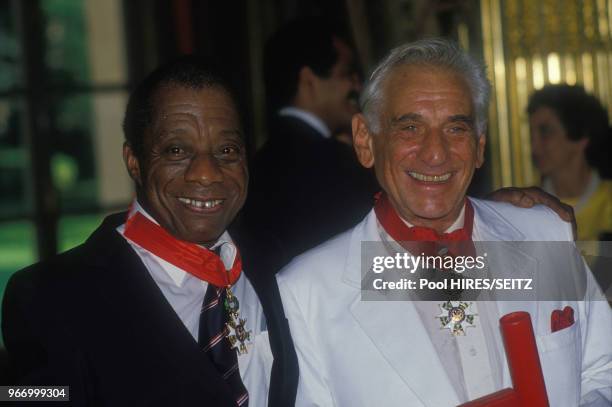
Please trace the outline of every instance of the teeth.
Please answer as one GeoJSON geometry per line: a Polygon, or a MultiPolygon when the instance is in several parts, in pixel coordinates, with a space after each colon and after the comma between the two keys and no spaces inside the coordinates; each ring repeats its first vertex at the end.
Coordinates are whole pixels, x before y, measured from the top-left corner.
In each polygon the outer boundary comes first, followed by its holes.
{"type": "Polygon", "coordinates": [[[182,198],[178,198],[180,202],[199,208],[203,208],[210,209],[222,203],[222,200],[213,200],[201,201],[192,199],[184,198],[180,197],[182,198]]]}
{"type": "Polygon", "coordinates": [[[452,173],[448,173],[440,175],[428,175],[422,174],[415,172],[409,172],[409,175],[414,178],[421,181],[430,182],[443,182],[449,179],[452,173]]]}

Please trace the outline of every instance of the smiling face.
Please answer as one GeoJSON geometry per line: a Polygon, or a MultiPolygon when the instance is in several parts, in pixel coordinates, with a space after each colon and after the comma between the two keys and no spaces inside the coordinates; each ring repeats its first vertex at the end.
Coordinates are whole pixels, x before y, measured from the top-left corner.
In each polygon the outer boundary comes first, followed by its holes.
{"type": "Polygon", "coordinates": [[[153,97],[153,118],[144,135],[144,151],[141,157],[136,157],[128,144],[124,148],[124,158],[130,174],[136,182],[139,202],[166,230],[179,239],[195,243],[208,245],[215,242],[224,231],[243,205],[246,197],[248,177],[244,147],[238,114],[230,96],[222,87],[211,87],[199,89],[190,89],[179,85],[170,84],[161,87],[153,97]]]}
{"type": "Polygon", "coordinates": [[[383,104],[380,111],[380,133],[372,134],[362,115],[356,115],[353,120],[354,143],[360,162],[367,167],[374,166],[378,181],[387,194],[393,206],[402,218],[414,225],[429,227],[441,232],[448,228],[458,217],[464,203],[464,198],[474,172],[484,162],[485,135],[477,135],[474,121],[475,115],[471,92],[465,80],[458,74],[437,67],[408,65],[395,68],[383,84],[383,104]]]}

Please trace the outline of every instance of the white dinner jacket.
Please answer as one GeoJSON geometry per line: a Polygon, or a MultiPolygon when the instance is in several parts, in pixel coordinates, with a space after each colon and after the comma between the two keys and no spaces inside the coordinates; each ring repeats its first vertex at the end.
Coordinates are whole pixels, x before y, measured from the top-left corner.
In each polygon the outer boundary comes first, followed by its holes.
{"type": "MultiPolygon", "coordinates": [[[[375,215],[372,210],[357,226],[293,260],[277,277],[285,310],[298,356],[300,373],[296,406],[368,406],[433,406],[438,407],[455,406],[461,403],[445,371],[413,304],[408,301],[361,301],[361,241],[381,241],[375,215]]],[[[531,315],[550,403],[552,407],[601,406],[612,406],[612,312],[589,272],[586,284],[586,301],[520,301],[496,302],[500,317],[512,311],[527,311],[531,315]],[[567,304],[575,310],[575,324],[551,334],[550,317],[553,310],[563,309],[567,304]]],[[[475,211],[474,228],[482,241],[572,241],[571,228],[546,207],[539,206],[529,209],[516,208],[511,205],[471,199],[475,211]]],[[[554,262],[536,258],[528,253],[518,253],[524,261],[519,266],[535,267],[539,275],[555,275],[554,262]]],[[[500,346],[504,361],[503,388],[510,387],[511,383],[500,335],[495,346],[500,346]]]]}

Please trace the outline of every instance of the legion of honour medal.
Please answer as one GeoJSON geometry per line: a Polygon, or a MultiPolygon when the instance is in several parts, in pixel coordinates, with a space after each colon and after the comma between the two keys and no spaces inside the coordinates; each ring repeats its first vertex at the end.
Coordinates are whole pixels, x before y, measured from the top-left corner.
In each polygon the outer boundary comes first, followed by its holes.
{"type": "Polygon", "coordinates": [[[441,314],[437,316],[441,323],[441,329],[449,329],[452,336],[466,335],[466,328],[471,327],[475,327],[474,321],[477,314],[473,313],[470,308],[472,303],[460,301],[447,301],[444,303],[439,305],[441,309],[441,314]]]}
{"type": "Polygon", "coordinates": [[[240,318],[239,313],[239,302],[232,292],[230,287],[226,287],[226,298],[224,302],[224,306],[228,316],[228,321],[226,324],[226,336],[230,342],[231,348],[236,350],[239,355],[248,353],[246,343],[246,342],[250,341],[251,331],[246,329],[246,318],[244,319],[240,318]]]}

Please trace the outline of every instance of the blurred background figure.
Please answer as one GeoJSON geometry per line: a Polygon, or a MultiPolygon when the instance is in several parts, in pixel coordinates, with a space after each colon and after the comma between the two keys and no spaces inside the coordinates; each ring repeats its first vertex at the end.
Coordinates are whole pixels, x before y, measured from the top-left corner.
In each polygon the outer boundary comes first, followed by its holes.
{"type": "Polygon", "coordinates": [[[609,159],[610,132],[607,112],[597,98],[587,93],[582,86],[560,84],[546,86],[531,95],[527,109],[531,134],[531,147],[534,164],[542,176],[542,188],[574,207],[578,226],[578,240],[588,241],[601,240],[609,240],[612,232],[612,180],[602,178],[611,174],[606,173],[605,161],[609,159]]]}
{"type": "Polygon", "coordinates": [[[255,156],[252,168],[252,182],[245,214],[245,221],[258,230],[267,230],[278,239],[288,259],[343,231],[365,216],[371,206],[376,188],[373,173],[361,167],[356,160],[351,144],[338,138],[338,134],[350,134],[351,118],[358,110],[357,104],[361,83],[356,53],[348,36],[342,31],[340,23],[316,17],[308,17],[291,21],[279,29],[266,43],[264,55],[264,81],[268,111],[268,141],[255,156]]]}

